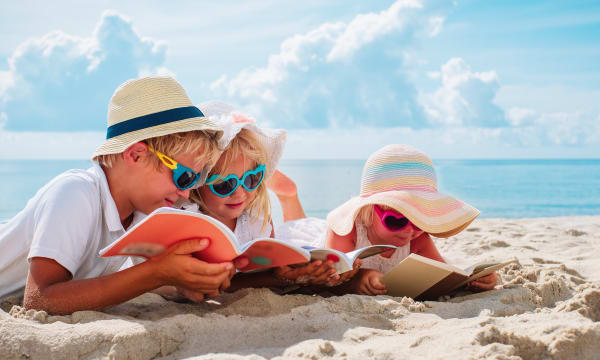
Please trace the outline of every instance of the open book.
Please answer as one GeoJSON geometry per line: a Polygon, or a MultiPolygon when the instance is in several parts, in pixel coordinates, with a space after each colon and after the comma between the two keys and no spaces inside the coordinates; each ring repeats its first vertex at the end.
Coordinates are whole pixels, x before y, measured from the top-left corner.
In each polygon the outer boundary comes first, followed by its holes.
{"type": "Polygon", "coordinates": [[[151,257],[161,254],[169,247],[181,241],[196,238],[206,238],[210,239],[210,244],[205,250],[192,254],[197,258],[210,263],[216,263],[230,261],[241,255],[246,256],[249,260],[249,265],[240,270],[249,271],[300,263],[305,263],[313,259],[332,259],[337,258],[336,266],[345,271],[352,269],[352,264],[355,258],[360,256],[374,255],[389,249],[381,246],[377,246],[356,250],[347,255],[332,249],[325,249],[305,248],[295,245],[291,242],[270,238],[259,238],[242,245],[238,241],[236,236],[227,226],[216,219],[200,213],[164,207],[155,210],[141,221],[133,226],[121,237],[99,252],[101,257],[118,256],[116,255],[151,257]],[[316,253],[313,258],[311,252],[316,253]]]}
{"type": "Polygon", "coordinates": [[[320,260],[325,261],[330,260],[334,263],[333,267],[336,269],[336,273],[339,274],[352,270],[355,259],[364,259],[398,247],[391,245],[372,245],[361,248],[346,253],[330,248],[320,248],[308,246],[302,246],[302,248],[308,250],[311,256],[311,260],[320,260]]]}
{"type": "Polygon", "coordinates": [[[466,269],[461,269],[457,267],[428,258],[413,253],[406,258],[383,276],[382,281],[387,286],[387,295],[398,296],[406,296],[421,300],[433,300],[454,290],[472,281],[489,274],[513,262],[518,261],[515,259],[502,262],[489,262],[476,264],[466,269]]]}

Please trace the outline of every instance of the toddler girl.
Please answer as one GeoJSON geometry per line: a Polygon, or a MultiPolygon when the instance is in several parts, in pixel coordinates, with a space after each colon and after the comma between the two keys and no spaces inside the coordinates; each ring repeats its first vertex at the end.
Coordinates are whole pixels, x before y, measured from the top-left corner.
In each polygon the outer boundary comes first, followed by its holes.
{"type": "MultiPolygon", "coordinates": [[[[264,129],[257,127],[252,119],[234,110],[232,106],[222,102],[212,101],[198,105],[204,115],[222,127],[223,134],[218,143],[219,148],[223,151],[215,166],[211,169],[203,186],[191,192],[190,197],[191,202],[182,206],[187,210],[196,210],[216,218],[230,228],[235,234],[239,242],[243,244],[260,237],[274,237],[269,198],[265,182],[276,168],[282,154],[286,133],[282,130],[264,129]]],[[[324,283],[335,271],[327,262],[315,261],[306,266],[294,268],[286,267],[277,268],[272,271],[247,274],[240,273],[233,278],[229,290],[233,291],[242,287],[282,287],[297,282],[324,283]]]]}
{"type": "MultiPolygon", "coordinates": [[[[328,228],[324,240],[325,246],[347,252],[370,245],[391,244],[399,248],[362,260],[361,269],[353,269],[357,273],[347,282],[330,290],[340,293],[349,292],[370,295],[386,294],[386,287],[381,281],[382,276],[411,253],[415,253],[438,261],[445,262],[430,237],[450,237],[465,229],[480,213],[477,209],[450,196],[438,192],[435,172],[431,160],[422,152],[409,146],[392,144],[385,146],[370,156],[363,169],[360,195],[351,199],[328,214],[327,219],[328,228]]],[[[287,219],[302,218],[300,204],[293,192],[293,182],[279,172],[271,181],[276,189],[281,189],[277,193],[284,209],[291,209],[287,219]]],[[[303,219],[283,224],[281,232],[299,239],[309,223],[303,219]]],[[[497,279],[494,273],[470,283],[470,287],[483,290],[494,289],[497,279]]]]}

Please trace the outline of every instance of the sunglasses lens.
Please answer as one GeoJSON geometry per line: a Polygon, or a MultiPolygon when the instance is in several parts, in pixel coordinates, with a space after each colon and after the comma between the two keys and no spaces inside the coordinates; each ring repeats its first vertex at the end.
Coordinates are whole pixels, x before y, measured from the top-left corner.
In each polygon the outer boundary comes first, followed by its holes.
{"type": "Polygon", "coordinates": [[[261,182],[264,174],[262,171],[256,174],[248,174],[244,180],[244,184],[247,189],[252,190],[253,190],[258,187],[258,186],[261,182]]]}
{"type": "Polygon", "coordinates": [[[211,185],[213,190],[217,193],[221,195],[227,195],[232,192],[235,188],[237,184],[237,180],[233,178],[232,178],[225,181],[211,185]]]}
{"type": "Polygon", "coordinates": [[[397,218],[393,216],[386,216],[384,220],[385,225],[391,230],[399,230],[408,224],[408,220],[406,217],[398,218],[397,218]]]}
{"type": "Polygon", "coordinates": [[[186,189],[187,188],[193,183],[196,178],[196,174],[190,171],[183,171],[180,176],[176,179],[178,187],[182,189],[186,189]]]}

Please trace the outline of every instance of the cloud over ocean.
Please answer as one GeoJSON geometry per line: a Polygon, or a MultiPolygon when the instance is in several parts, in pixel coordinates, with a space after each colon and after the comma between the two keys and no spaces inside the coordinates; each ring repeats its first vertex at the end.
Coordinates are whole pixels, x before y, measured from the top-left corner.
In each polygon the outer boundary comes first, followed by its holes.
{"type": "MultiPolygon", "coordinates": [[[[437,157],[588,157],[600,151],[600,108],[592,106],[579,107],[567,104],[558,110],[544,105],[544,98],[538,104],[519,102],[518,95],[525,93],[526,86],[505,83],[506,75],[499,71],[493,62],[475,66],[459,53],[443,52],[443,61],[435,63],[422,50],[425,45],[446,33],[449,19],[461,10],[461,4],[447,5],[443,1],[399,0],[378,11],[362,11],[342,20],[326,21],[281,40],[278,51],[264,55],[263,65],[242,67],[239,71],[226,72],[203,83],[189,82],[177,69],[167,67],[171,37],[147,37],[135,29],[136,18],[122,12],[104,10],[90,36],[72,35],[58,29],[23,41],[7,59],[8,69],[0,72],[0,152],[5,156],[35,157],[52,143],[52,150],[43,153],[49,157],[86,157],[102,139],[108,101],[115,88],[126,79],[153,74],[178,74],[178,79],[190,93],[202,95],[191,100],[221,99],[236,104],[266,125],[287,128],[291,134],[286,157],[362,158],[385,142],[403,142],[419,147],[437,157]],[[353,146],[359,140],[362,147],[353,146]]],[[[191,45],[197,55],[198,71],[220,60],[206,55],[206,50],[191,45]]],[[[554,92],[554,98],[567,98],[570,90],[566,88],[554,92]]]]}

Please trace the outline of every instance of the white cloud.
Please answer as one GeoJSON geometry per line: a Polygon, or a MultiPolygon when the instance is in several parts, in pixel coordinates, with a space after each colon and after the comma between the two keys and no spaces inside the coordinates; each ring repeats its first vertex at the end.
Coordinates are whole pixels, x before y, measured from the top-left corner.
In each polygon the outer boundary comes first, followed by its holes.
{"type": "Polygon", "coordinates": [[[393,126],[406,126],[421,128],[428,125],[421,106],[417,100],[418,93],[406,70],[406,55],[414,39],[424,32],[429,36],[439,31],[443,20],[442,13],[425,8],[422,1],[399,1],[392,4],[389,8],[378,13],[360,14],[348,23],[326,23],[309,32],[289,38],[281,44],[280,52],[269,57],[266,67],[245,69],[233,77],[223,76],[211,84],[211,94],[236,103],[271,125],[292,128],[338,128],[360,126],[386,127],[393,126]]]}
{"type": "Polygon", "coordinates": [[[57,30],[41,37],[28,40],[20,45],[9,58],[9,73],[0,74],[0,111],[6,114],[5,130],[13,131],[63,131],[100,130],[106,127],[106,111],[108,102],[115,88],[125,80],[143,75],[169,72],[164,67],[166,52],[166,43],[142,37],[136,33],[129,19],[113,11],[104,11],[91,37],[76,37],[57,30]]]}
{"type": "Polygon", "coordinates": [[[523,134],[530,132],[535,132],[527,136],[530,140],[534,137],[538,139],[538,142],[547,145],[553,145],[574,146],[597,143],[600,139],[600,114],[594,114],[586,111],[558,112],[553,112],[539,113],[534,110],[526,108],[514,107],[507,110],[507,117],[510,124],[523,134]]]}
{"type": "Polygon", "coordinates": [[[533,123],[533,121],[538,115],[536,111],[531,109],[518,107],[514,107],[509,109],[506,113],[507,119],[509,123],[513,126],[518,126],[529,125],[533,123]]]}
{"type": "MultiPolygon", "coordinates": [[[[495,72],[472,72],[469,66],[460,58],[453,58],[441,67],[441,75],[442,85],[433,94],[423,94],[421,100],[431,123],[444,126],[468,126],[499,127],[507,125],[503,110],[493,102],[499,87],[498,79],[495,72]]],[[[435,73],[430,73],[429,78],[435,78],[441,76],[435,73]]]]}
{"type": "Polygon", "coordinates": [[[15,131],[0,131],[0,159],[89,159],[97,147],[105,141],[105,132],[49,132],[15,131]]]}
{"type": "Polygon", "coordinates": [[[14,80],[12,72],[8,71],[0,71],[0,101],[6,101],[7,94],[6,94],[8,89],[14,85],[14,80]]]}
{"type": "Polygon", "coordinates": [[[434,159],[447,158],[564,158],[596,158],[600,152],[600,141],[588,142],[575,146],[565,143],[556,144],[539,133],[540,128],[533,126],[518,128],[505,127],[501,128],[475,128],[471,127],[411,129],[404,127],[393,127],[384,130],[370,127],[350,129],[301,129],[289,131],[285,152],[283,159],[365,159],[384,144],[395,143],[404,143],[421,149],[434,159]]]}
{"type": "MultiPolygon", "coordinates": [[[[333,46],[327,56],[327,61],[332,62],[339,60],[344,60],[349,58],[360,49],[384,36],[393,32],[400,33],[412,31],[414,26],[413,21],[421,18],[418,16],[414,17],[413,9],[423,9],[423,4],[419,1],[406,0],[395,2],[387,9],[379,13],[358,14],[344,29],[344,31],[336,38],[333,46]]],[[[434,19],[441,19],[437,15],[434,19]]]]}

